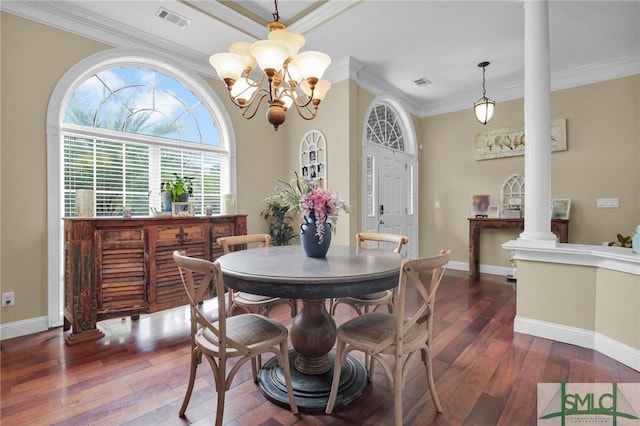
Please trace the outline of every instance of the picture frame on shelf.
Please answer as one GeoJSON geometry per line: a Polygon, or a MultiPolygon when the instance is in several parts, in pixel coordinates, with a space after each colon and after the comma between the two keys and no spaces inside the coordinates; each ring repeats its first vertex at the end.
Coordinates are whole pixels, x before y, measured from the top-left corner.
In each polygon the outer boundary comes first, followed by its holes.
{"type": "Polygon", "coordinates": [[[488,217],[489,206],[491,205],[491,195],[482,194],[480,195],[472,195],[472,213],[474,217],[488,217]]]}
{"type": "Polygon", "coordinates": [[[553,199],[551,207],[552,208],[551,213],[551,219],[561,219],[568,220],[570,216],[571,199],[553,199]]]}
{"type": "Polygon", "coordinates": [[[489,206],[488,211],[488,218],[499,218],[499,206],[489,206]]]}
{"type": "Polygon", "coordinates": [[[173,217],[194,217],[194,206],[192,202],[172,202],[172,206],[171,215],[173,217]]]}

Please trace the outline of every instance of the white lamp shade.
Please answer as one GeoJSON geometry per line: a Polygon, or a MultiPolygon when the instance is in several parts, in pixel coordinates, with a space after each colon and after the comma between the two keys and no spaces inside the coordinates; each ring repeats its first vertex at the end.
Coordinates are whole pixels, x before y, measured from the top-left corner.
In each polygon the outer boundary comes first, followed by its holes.
{"type": "Polygon", "coordinates": [[[269,40],[277,42],[281,44],[287,48],[289,53],[289,57],[295,57],[300,49],[305,43],[305,38],[300,33],[284,28],[286,29],[277,29],[270,32],[268,36],[269,40]]]}
{"type": "Polygon", "coordinates": [[[230,93],[233,98],[238,99],[243,99],[247,102],[258,88],[253,80],[242,78],[235,82],[230,93]]]}
{"type": "Polygon", "coordinates": [[[488,123],[492,119],[495,109],[495,102],[488,98],[484,97],[474,103],[474,111],[476,119],[483,125],[488,123]]]}
{"type": "Polygon", "coordinates": [[[304,78],[315,77],[320,79],[332,61],[329,56],[321,52],[313,51],[307,51],[299,54],[295,57],[294,62],[300,73],[304,78]]]}
{"type": "Polygon", "coordinates": [[[246,62],[246,66],[250,66],[253,70],[257,64],[257,62],[250,52],[251,42],[237,42],[232,44],[231,44],[229,48],[229,52],[232,53],[237,54],[244,58],[246,62]]]}
{"type": "MultiPolygon", "coordinates": [[[[316,84],[313,91],[313,99],[323,100],[327,93],[331,87],[331,83],[327,80],[321,78],[316,84]]],[[[304,92],[307,97],[311,97],[311,89],[309,84],[307,80],[304,80],[300,85],[300,87],[304,92]]]]}
{"type": "Polygon", "coordinates": [[[289,81],[292,80],[296,82],[297,83],[299,83],[302,78],[301,74],[298,68],[295,63],[296,62],[290,62],[287,67],[288,72],[288,76],[285,77],[285,80],[289,81]]]}
{"type": "Polygon", "coordinates": [[[262,40],[252,44],[250,50],[251,55],[256,59],[259,66],[263,71],[269,69],[274,69],[276,72],[281,70],[285,61],[289,55],[289,52],[287,48],[278,42],[267,40],[262,40]]]}
{"type": "Polygon", "coordinates": [[[245,60],[239,55],[232,53],[218,53],[211,56],[209,60],[211,65],[215,68],[219,77],[223,80],[230,78],[234,80],[239,80],[246,65],[245,60]]]}

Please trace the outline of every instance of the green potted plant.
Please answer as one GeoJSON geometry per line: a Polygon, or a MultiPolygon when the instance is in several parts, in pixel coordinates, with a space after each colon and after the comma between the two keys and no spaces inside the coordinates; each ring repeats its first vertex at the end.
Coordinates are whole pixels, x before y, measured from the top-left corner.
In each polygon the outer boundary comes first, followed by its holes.
{"type": "Polygon", "coordinates": [[[171,202],[188,202],[189,196],[193,196],[193,188],[192,177],[180,176],[176,173],[173,173],[174,178],[166,181],[161,185],[161,193],[163,208],[164,211],[171,211],[171,202]]]}
{"type": "Polygon", "coordinates": [[[272,238],[272,245],[277,246],[289,245],[291,240],[297,236],[292,225],[293,218],[292,218],[289,206],[284,206],[277,201],[269,201],[266,208],[261,212],[261,216],[269,223],[269,231],[272,238]]]}

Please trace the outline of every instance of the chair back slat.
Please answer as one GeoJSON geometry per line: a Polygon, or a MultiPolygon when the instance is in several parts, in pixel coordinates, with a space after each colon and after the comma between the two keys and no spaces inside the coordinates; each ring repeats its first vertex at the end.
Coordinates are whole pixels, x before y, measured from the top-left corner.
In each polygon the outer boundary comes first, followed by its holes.
{"type": "Polygon", "coordinates": [[[224,297],[217,297],[218,311],[218,320],[215,325],[201,312],[200,307],[204,293],[200,290],[205,289],[213,282],[217,295],[223,295],[225,290],[223,277],[219,263],[206,260],[188,257],[182,252],[176,250],[172,255],[180,271],[183,283],[189,299],[192,319],[192,338],[198,326],[207,328],[217,337],[221,359],[225,358],[226,346],[232,347],[241,353],[245,354],[249,352],[247,348],[227,336],[226,327],[226,311],[224,297]],[[196,276],[202,276],[200,280],[196,282],[196,276]]]}
{"type": "Polygon", "coordinates": [[[249,245],[255,248],[262,247],[268,247],[271,243],[271,236],[268,234],[250,234],[246,235],[243,235],[220,237],[215,241],[221,246],[224,254],[237,250],[240,245],[244,246],[249,245]]]}
{"type": "Polygon", "coordinates": [[[450,258],[450,250],[441,250],[440,254],[434,257],[413,259],[404,261],[401,269],[398,290],[398,299],[396,305],[396,330],[395,341],[398,351],[402,354],[402,343],[407,332],[416,324],[424,326],[426,331],[430,334],[433,321],[435,296],[450,258]],[[407,318],[406,311],[408,293],[414,298],[414,292],[408,292],[410,287],[415,288],[418,296],[417,308],[407,318]],[[430,272],[431,276],[427,283],[425,280],[426,275],[430,272]]]}
{"type": "Polygon", "coordinates": [[[396,244],[396,246],[393,250],[393,252],[400,253],[404,245],[408,244],[408,239],[406,236],[394,234],[386,233],[364,232],[356,234],[356,246],[360,247],[369,248],[368,242],[384,242],[389,243],[396,244]]]}

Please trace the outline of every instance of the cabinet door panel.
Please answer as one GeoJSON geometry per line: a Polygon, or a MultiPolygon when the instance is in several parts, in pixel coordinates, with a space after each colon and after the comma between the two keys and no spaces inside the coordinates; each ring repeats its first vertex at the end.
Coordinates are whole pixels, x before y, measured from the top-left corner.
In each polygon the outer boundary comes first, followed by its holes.
{"type": "Polygon", "coordinates": [[[144,248],[144,233],[141,227],[137,229],[115,230],[100,230],[96,232],[97,246],[97,266],[100,283],[100,292],[98,302],[98,313],[103,314],[109,314],[121,311],[137,311],[144,312],[146,308],[146,301],[145,292],[147,279],[144,248]]]}
{"type": "Polygon", "coordinates": [[[152,273],[154,280],[154,285],[150,285],[149,301],[152,312],[177,306],[187,304],[188,302],[178,269],[173,259],[173,250],[185,251],[188,256],[204,259],[208,258],[206,250],[208,227],[202,224],[185,224],[180,226],[156,227],[150,228],[151,240],[150,254],[152,273]]]}

